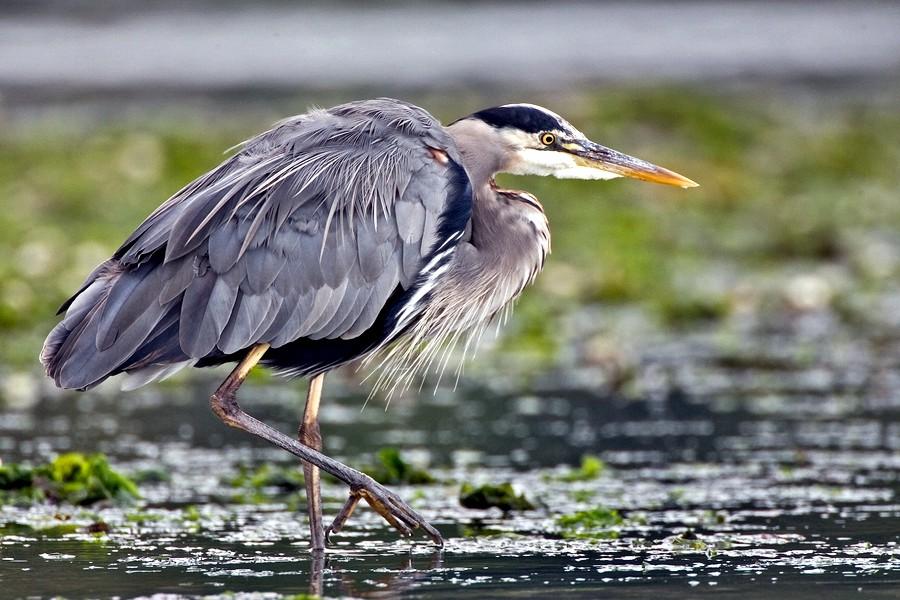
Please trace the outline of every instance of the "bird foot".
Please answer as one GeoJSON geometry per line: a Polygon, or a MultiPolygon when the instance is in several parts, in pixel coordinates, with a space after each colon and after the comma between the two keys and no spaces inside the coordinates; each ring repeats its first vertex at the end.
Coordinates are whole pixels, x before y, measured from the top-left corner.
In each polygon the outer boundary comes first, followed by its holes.
{"type": "Polygon", "coordinates": [[[325,539],[330,544],[330,535],[341,530],[360,500],[364,500],[392,526],[399,531],[402,536],[409,537],[415,529],[421,528],[429,535],[435,545],[442,547],[444,542],[441,534],[420,515],[398,496],[368,476],[364,475],[360,482],[351,484],[350,496],[332,523],[325,531],[325,539]]]}

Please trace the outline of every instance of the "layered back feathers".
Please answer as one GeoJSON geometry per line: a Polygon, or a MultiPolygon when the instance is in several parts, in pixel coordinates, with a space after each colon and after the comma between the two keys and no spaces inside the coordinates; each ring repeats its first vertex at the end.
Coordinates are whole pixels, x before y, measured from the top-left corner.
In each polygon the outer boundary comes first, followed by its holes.
{"type": "MultiPolygon", "coordinates": [[[[239,152],[174,195],[149,216],[113,255],[89,276],[82,288],[63,307],[65,318],[49,335],[40,356],[48,374],[62,387],[85,389],[118,372],[171,371],[170,366],[236,354],[262,341],[276,348],[300,339],[352,339],[370,328],[396,290],[416,287],[426,257],[454,232],[440,226],[450,212],[464,228],[473,200],[455,146],[440,124],[424,110],[393,100],[381,99],[347,104],[290,118],[244,143],[239,152]],[[440,151],[449,160],[436,162],[432,149],[440,151]]],[[[311,371],[316,365],[303,365],[297,374],[311,371]]]]}

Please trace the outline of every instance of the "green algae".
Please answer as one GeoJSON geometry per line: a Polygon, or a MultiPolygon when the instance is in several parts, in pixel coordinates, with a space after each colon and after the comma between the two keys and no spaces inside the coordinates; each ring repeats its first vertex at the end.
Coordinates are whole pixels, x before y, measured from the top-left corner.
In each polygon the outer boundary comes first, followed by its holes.
{"type": "Polygon", "coordinates": [[[501,484],[486,484],[476,487],[466,483],[462,485],[459,496],[459,502],[463,507],[471,509],[481,509],[498,508],[504,512],[533,510],[536,506],[523,494],[517,494],[509,481],[501,484]]]}
{"type": "Polygon", "coordinates": [[[85,506],[104,501],[116,503],[128,503],[139,497],[137,485],[129,478],[111,468],[105,456],[101,454],[87,455],[73,452],[60,455],[51,462],[34,467],[18,464],[0,466],[0,504],[35,503],[45,501],[85,506]]]}
{"type": "Polygon", "coordinates": [[[618,537],[618,529],[625,521],[617,510],[605,507],[597,507],[560,516],[556,518],[556,524],[559,528],[560,533],[564,538],[575,539],[614,539],[618,537]]]}
{"type": "Polygon", "coordinates": [[[139,510],[125,514],[125,520],[136,525],[143,525],[156,522],[163,520],[163,515],[156,513],[151,513],[139,510]]]}
{"type": "Polygon", "coordinates": [[[398,449],[390,446],[379,450],[376,455],[377,463],[369,469],[364,470],[376,481],[385,485],[407,484],[412,485],[423,485],[435,483],[436,479],[429,473],[423,469],[415,467],[403,459],[398,449]]]}
{"type": "Polygon", "coordinates": [[[13,522],[0,525],[0,537],[5,536],[34,536],[38,535],[48,537],[60,537],[69,534],[77,533],[80,529],[77,525],[70,523],[61,523],[42,526],[37,526],[25,523],[13,522]]]}
{"type": "Polygon", "coordinates": [[[240,466],[237,474],[227,479],[226,483],[231,487],[256,491],[269,490],[274,490],[279,493],[286,494],[303,490],[305,486],[303,473],[300,465],[286,465],[265,463],[255,467],[240,466]]]}
{"type": "Polygon", "coordinates": [[[593,455],[584,455],[581,459],[580,467],[558,477],[560,481],[572,482],[581,481],[591,481],[600,477],[606,469],[606,464],[600,458],[593,455]]]}

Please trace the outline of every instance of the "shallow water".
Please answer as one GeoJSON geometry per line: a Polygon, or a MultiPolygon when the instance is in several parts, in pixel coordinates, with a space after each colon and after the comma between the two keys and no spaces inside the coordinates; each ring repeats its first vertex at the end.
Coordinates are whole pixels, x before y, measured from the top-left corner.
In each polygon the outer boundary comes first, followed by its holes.
{"type": "MultiPolygon", "coordinates": [[[[678,333],[643,331],[640,355],[631,358],[625,385],[611,386],[610,365],[586,351],[524,379],[487,367],[463,377],[460,389],[442,388],[394,399],[386,412],[377,398],[361,411],[364,390],[349,376],[331,381],[321,415],[328,451],[358,467],[370,464],[377,448],[397,445],[412,462],[430,465],[438,485],[393,487],[440,528],[448,542],[438,551],[422,537],[402,541],[369,510],[359,510],[321,564],[308,557],[301,494],[271,489],[252,497],[227,483],[242,466],[271,462],[290,465],[290,458],[218,423],[206,407],[212,379],[121,394],[110,388],[87,394],[44,394],[0,413],[0,451],[5,460],[39,460],[68,449],[107,452],[117,467],[132,474],[154,468],[169,478],[143,484],[139,507],[83,509],[64,507],[1,508],[0,579],[7,597],[205,595],[268,597],[321,591],[324,596],[390,597],[499,596],[562,593],[576,597],[646,597],[654,593],[687,598],[713,593],[745,598],[897,597],[900,592],[899,480],[900,404],[894,383],[900,337],[892,323],[877,323],[870,332],[848,328],[825,312],[678,333]],[[461,508],[457,499],[460,482],[514,482],[539,508],[509,515],[461,508]],[[624,520],[602,536],[567,537],[556,517],[598,506],[618,509],[624,520]],[[585,453],[600,455],[608,467],[597,479],[565,482],[564,477],[585,453]],[[39,529],[63,523],[76,526],[74,533],[50,535],[39,529]],[[85,533],[98,520],[110,525],[108,535],[85,533]]],[[[294,429],[303,387],[265,381],[247,384],[245,409],[288,432],[294,429]]],[[[337,512],[346,490],[331,482],[325,484],[326,514],[337,512]]],[[[609,314],[608,320],[629,323],[629,315],[609,314]]]]}

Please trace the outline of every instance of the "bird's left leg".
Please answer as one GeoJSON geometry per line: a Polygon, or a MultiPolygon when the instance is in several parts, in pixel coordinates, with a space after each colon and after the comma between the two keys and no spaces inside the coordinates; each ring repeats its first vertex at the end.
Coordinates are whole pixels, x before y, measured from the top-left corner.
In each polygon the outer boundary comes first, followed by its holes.
{"type": "Polygon", "coordinates": [[[236,393],[250,371],[259,361],[270,346],[263,343],[252,347],[210,398],[211,410],[227,425],[244,430],[269,442],[320,468],[348,485],[354,505],[360,498],[365,500],[394,527],[404,535],[410,535],[413,529],[422,528],[438,546],[443,546],[443,539],[439,532],[398,496],[376,482],[372,478],[325,455],[274,429],[243,411],[237,402],[236,393]]]}
{"type": "MultiPolygon", "coordinates": [[[[311,550],[315,553],[324,551],[325,543],[325,538],[322,520],[322,510],[319,467],[303,460],[303,467],[307,498],[308,513],[311,539],[310,540],[311,550]]],[[[298,433],[298,439],[303,444],[318,451],[322,451],[322,439],[318,419],[318,411],[325,374],[323,373],[310,378],[306,403],[301,424],[298,433]]]]}

